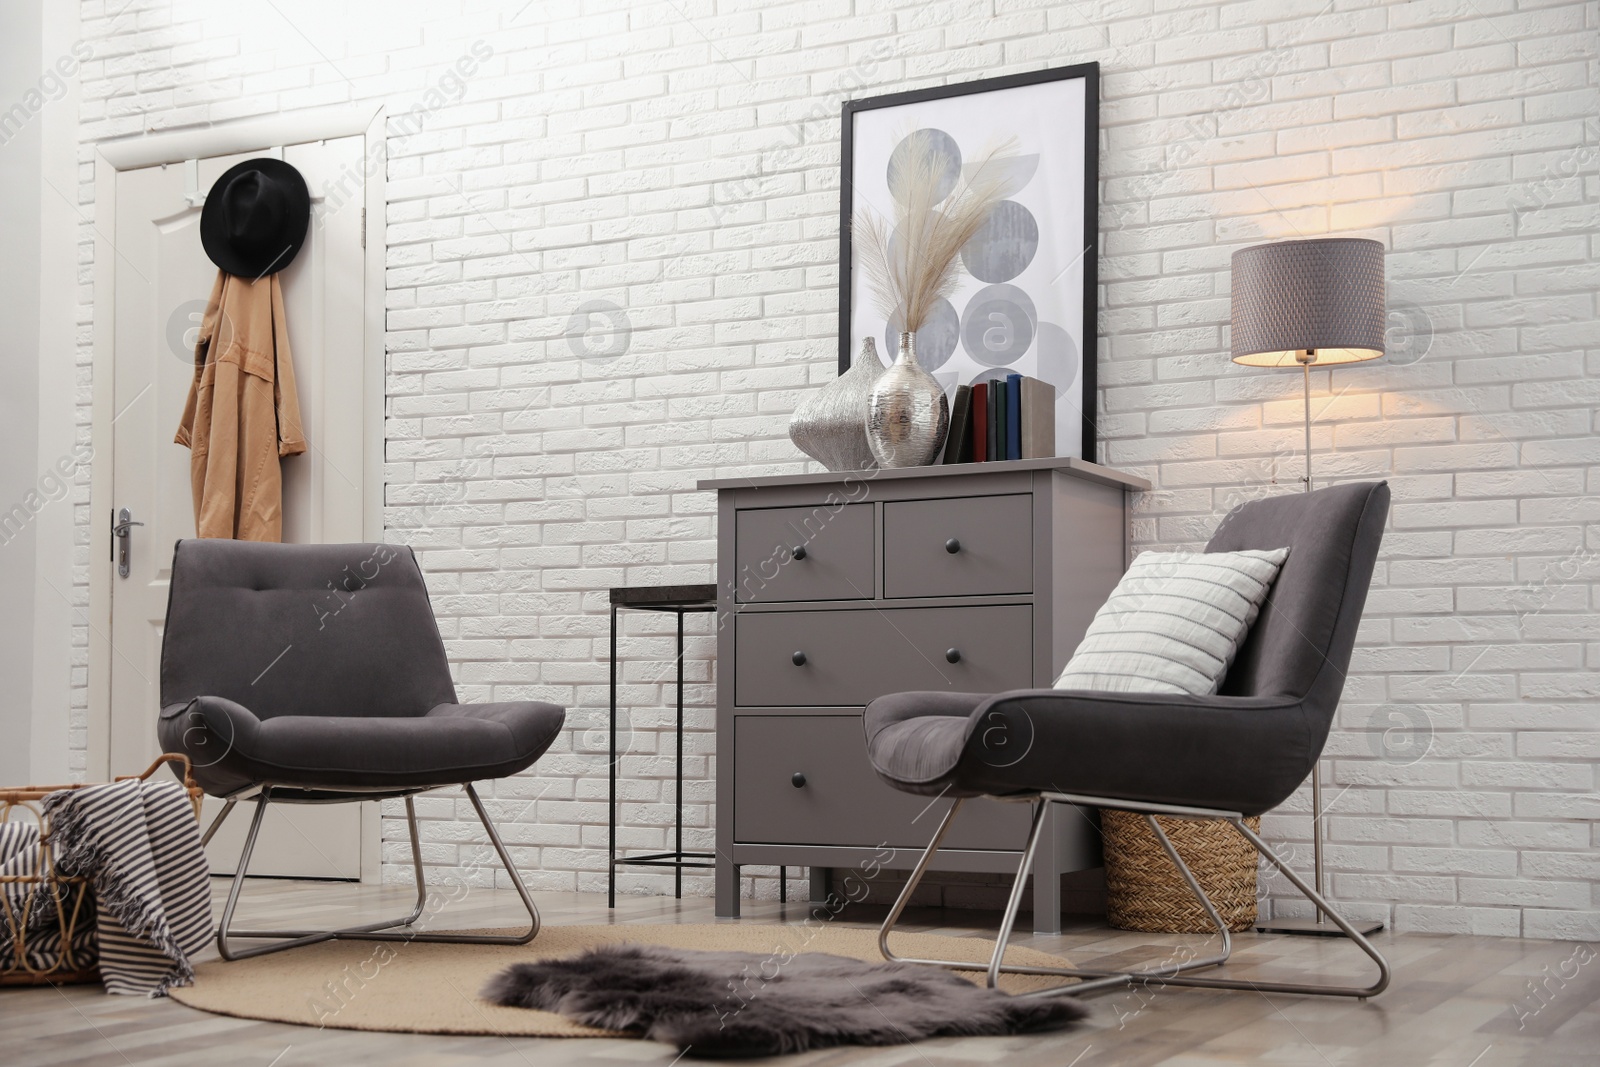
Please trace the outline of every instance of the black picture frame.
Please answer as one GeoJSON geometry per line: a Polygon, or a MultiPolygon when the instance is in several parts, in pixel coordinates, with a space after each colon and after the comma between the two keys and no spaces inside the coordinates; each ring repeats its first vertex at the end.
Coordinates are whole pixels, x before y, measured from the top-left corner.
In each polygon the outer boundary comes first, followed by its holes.
{"type": "Polygon", "coordinates": [[[1084,80],[1083,151],[1084,169],[1083,234],[1087,247],[1083,255],[1083,271],[1081,368],[1082,458],[1095,462],[1097,443],[1096,433],[1098,334],[1097,323],[1098,259],[1101,245],[1098,218],[1099,176],[1099,62],[1087,63],[844,101],[841,116],[840,242],[838,365],[841,374],[850,367],[852,356],[852,244],[854,140],[855,119],[861,112],[1074,79],[1084,80]]]}

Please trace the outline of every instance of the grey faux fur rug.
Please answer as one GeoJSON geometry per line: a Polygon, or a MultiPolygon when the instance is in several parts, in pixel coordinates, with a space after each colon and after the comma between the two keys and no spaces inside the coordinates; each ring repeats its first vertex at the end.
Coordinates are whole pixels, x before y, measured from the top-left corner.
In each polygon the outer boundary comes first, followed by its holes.
{"type": "Polygon", "coordinates": [[[938,1036],[1010,1034],[1063,1028],[1088,1014],[1083,1007],[1069,998],[1015,998],[976,985],[946,970],[909,964],[871,963],[829,954],[764,955],[740,952],[716,952],[623,944],[597,947],[570,959],[514,964],[491,980],[481,994],[495,1004],[553,1011],[592,1027],[631,1032],[682,1047],[693,1057],[738,1057],[784,1054],[843,1044],[892,1045],[938,1036]]]}

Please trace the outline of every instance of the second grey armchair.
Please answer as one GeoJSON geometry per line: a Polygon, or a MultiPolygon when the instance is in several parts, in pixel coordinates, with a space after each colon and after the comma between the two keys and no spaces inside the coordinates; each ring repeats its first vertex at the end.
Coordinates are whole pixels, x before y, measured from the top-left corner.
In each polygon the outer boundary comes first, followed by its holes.
{"type": "MultiPolygon", "coordinates": [[[[867,706],[864,719],[870,761],[881,778],[903,792],[957,798],[882,926],[879,947],[892,960],[889,937],[965,798],[988,796],[1034,804],[1034,820],[988,970],[991,986],[1003,971],[1054,974],[1080,980],[1044,991],[1076,993],[1133,981],[1367,998],[1385,989],[1390,971],[1381,954],[1244,823],[1244,817],[1269,811],[1290,796],[1316,764],[1333,723],[1388,513],[1387,483],[1356,483],[1247,503],[1225,515],[1206,551],[1290,548],[1288,558],[1217,696],[1023,689],[996,694],[902,693],[881,697],[867,706]],[[1145,815],[1159,842],[1219,931],[1222,947],[1213,956],[1137,971],[1039,970],[1003,964],[1005,946],[1021,902],[1048,804],[1054,803],[1118,809],[1145,815]],[[1318,907],[1378,965],[1378,978],[1367,986],[1273,983],[1190,973],[1226,962],[1231,944],[1229,932],[1153,816],[1225,820],[1318,907]]],[[[910,961],[967,969],[951,961],[910,961]]]]}

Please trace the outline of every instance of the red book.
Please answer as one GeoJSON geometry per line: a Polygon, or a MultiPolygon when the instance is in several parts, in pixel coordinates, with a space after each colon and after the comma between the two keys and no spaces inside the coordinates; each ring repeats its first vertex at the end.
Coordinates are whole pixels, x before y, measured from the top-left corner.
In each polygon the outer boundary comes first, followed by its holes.
{"type": "Polygon", "coordinates": [[[972,386],[972,417],[971,421],[973,437],[972,462],[987,462],[988,416],[988,394],[989,383],[983,382],[972,386]]]}

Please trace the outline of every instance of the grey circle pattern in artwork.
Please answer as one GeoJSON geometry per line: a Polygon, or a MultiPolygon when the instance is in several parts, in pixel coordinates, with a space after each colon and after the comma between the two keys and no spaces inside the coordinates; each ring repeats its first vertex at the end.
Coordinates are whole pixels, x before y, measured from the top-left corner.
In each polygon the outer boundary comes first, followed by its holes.
{"type": "MultiPolygon", "coordinates": [[[[943,366],[955,351],[959,337],[959,319],[953,306],[947,299],[940,299],[933,308],[923,326],[917,331],[915,340],[917,361],[923,369],[930,372],[943,366]]],[[[903,328],[901,314],[897,311],[886,326],[884,341],[885,349],[891,353],[897,352],[899,335],[903,328]]]]}
{"type": "Polygon", "coordinates": [[[1063,396],[1078,373],[1080,360],[1078,347],[1064,328],[1052,322],[1043,322],[1038,325],[1036,345],[1037,376],[1056,385],[1058,394],[1063,396]]]}
{"type": "Polygon", "coordinates": [[[966,270],[979,281],[993,283],[1010,281],[1022,273],[1033,260],[1039,245],[1039,227],[1032,213],[1023,205],[1012,200],[1002,200],[995,208],[989,218],[962,248],[961,257],[966,270]]]}
{"type": "Polygon", "coordinates": [[[921,139],[928,147],[939,173],[937,199],[941,201],[954,189],[961,172],[962,154],[954,138],[944,131],[932,128],[924,128],[913,131],[900,141],[892,152],[887,166],[886,179],[889,192],[895,200],[903,202],[903,174],[915,145],[914,139],[921,139]]]}
{"type": "Polygon", "coordinates": [[[966,353],[976,362],[989,367],[1010,366],[1029,350],[1037,330],[1037,317],[1035,307],[1030,297],[1017,286],[1006,284],[992,284],[982,289],[969,301],[961,323],[961,340],[966,353]]]}

